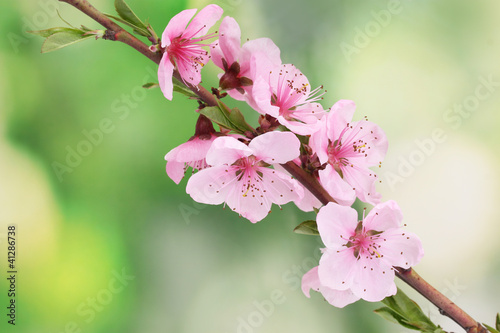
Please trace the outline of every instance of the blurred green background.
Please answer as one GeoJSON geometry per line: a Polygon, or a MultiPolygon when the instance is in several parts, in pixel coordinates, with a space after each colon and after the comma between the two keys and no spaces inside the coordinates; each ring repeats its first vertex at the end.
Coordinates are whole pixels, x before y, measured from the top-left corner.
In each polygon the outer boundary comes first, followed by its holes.
{"type": "MultiPolygon", "coordinates": [[[[155,81],[156,65],[124,44],[90,40],[52,53],[40,54],[42,39],[23,32],[64,25],[55,12],[76,26],[83,24],[94,29],[101,27],[71,7],[54,0],[2,2],[0,14],[0,206],[0,330],[37,333],[158,332],[405,332],[369,312],[381,305],[359,302],[341,310],[332,307],[318,294],[307,300],[298,287],[302,274],[317,263],[319,239],[291,233],[294,226],[311,216],[288,204],[255,226],[222,207],[195,204],[185,192],[186,179],[177,187],[165,174],[164,154],[193,135],[196,104],[179,95],[169,103],[158,90],[143,90],[142,83],[155,81]],[[15,329],[7,324],[8,291],[6,241],[7,225],[17,225],[17,317],[15,329]],[[53,163],[69,164],[73,165],[57,173],[53,163]],[[81,149],[87,156],[74,157],[71,151],[81,149]],[[95,144],[84,144],[91,136],[95,144]]],[[[366,115],[386,131],[391,146],[380,173],[383,198],[398,200],[410,230],[420,234],[427,254],[416,269],[435,286],[481,322],[491,323],[500,306],[499,222],[497,209],[500,193],[498,167],[500,152],[500,3],[496,1],[358,1],[290,0],[262,1],[224,0],[215,2],[240,23],[243,40],[269,36],[281,49],[283,63],[293,63],[307,75],[313,87],[323,84],[328,91],[323,102],[326,108],[339,99],[353,99],[358,105],[357,120],[366,115]]],[[[177,1],[129,0],[129,5],[161,34],[170,18],[184,8],[201,8],[207,1],[177,1]]],[[[460,330],[422,299],[423,309],[448,330],[460,330]]],[[[204,68],[205,86],[213,86],[218,70],[211,65],[204,68]]],[[[100,10],[113,14],[113,1],[90,1],[100,10]]],[[[253,122],[257,115],[236,102],[253,122]]]]}

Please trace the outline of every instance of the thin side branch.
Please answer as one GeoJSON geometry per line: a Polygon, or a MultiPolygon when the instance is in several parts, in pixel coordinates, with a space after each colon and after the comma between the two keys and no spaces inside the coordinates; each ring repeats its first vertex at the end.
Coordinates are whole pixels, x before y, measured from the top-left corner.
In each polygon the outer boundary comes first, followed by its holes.
{"type": "Polygon", "coordinates": [[[111,39],[122,42],[132,47],[159,65],[161,58],[161,53],[150,51],[148,46],[144,43],[129,33],[104,14],[99,11],[86,0],[58,0],[67,3],[71,5],[87,15],[103,26],[108,30],[108,33],[114,34],[114,38],[109,38],[111,39]]]}

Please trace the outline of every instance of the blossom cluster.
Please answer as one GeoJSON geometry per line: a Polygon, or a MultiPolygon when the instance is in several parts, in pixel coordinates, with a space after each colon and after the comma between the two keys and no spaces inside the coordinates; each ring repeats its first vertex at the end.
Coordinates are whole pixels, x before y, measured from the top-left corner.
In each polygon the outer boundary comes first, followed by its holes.
{"type": "Polygon", "coordinates": [[[158,72],[159,84],[166,99],[172,99],[174,78],[195,89],[201,82],[201,69],[210,61],[221,69],[216,97],[221,98],[226,95],[246,103],[259,114],[259,127],[250,133],[236,132],[222,126],[216,132],[210,119],[200,114],[193,137],[165,155],[167,174],[178,184],[184,176],[188,166],[194,171],[187,183],[186,191],[197,202],[216,205],[222,204],[254,223],[264,219],[271,209],[272,204],[281,205],[293,201],[301,210],[310,211],[318,209],[317,226],[325,248],[318,266],[309,271],[303,278],[303,291],[309,297],[309,288],[318,291],[333,305],[342,307],[361,298],[370,301],[379,301],[396,292],[394,267],[408,268],[418,263],[424,253],[418,237],[403,230],[401,225],[402,215],[396,203],[392,201],[381,203],[381,196],[376,190],[377,174],[369,168],[380,166],[389,146],[386,137],[381,127],[365,119],[354,122],[355,103],[349,100],[340,100],[327,110],[320,103],[325,92],[321,87],[313,89],[305,75],[295,65],[282,63],[279,48],[268,38],[249,40],[242,45],[239,24],[231,17],[226,17],[220,22],[219,32],[209,33],[210,28],[222,17],[222,9],[216,5],[208,5],[195,15],[196,9],[185,10],[171,19],[162,35],[161,44],[162,58],[158,72]],[[335,201],[324,206],[305,186],[289,175],[281,165],[293,162],[313,177],[335,201]],[[365,218],[358,222],[357,212],[350,207],[357,199],[375,206],[365,218]]]}

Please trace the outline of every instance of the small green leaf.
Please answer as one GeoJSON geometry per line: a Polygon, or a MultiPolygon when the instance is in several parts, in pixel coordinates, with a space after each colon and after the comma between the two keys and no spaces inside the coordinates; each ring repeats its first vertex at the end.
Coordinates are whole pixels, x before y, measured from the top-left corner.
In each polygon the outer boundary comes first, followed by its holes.
{"type": "Polygon", "coordinates": [[[495,325],[497,330],[500,331],[500,313],[497,313],[496,319],[496,323],[495,325]]]}
{"type": "Polygon", "coordinates": [[[308,220],[301,223],[296,227],[293,230],[295,233],[309,235],[319,235],[319,231],[318,230],[316,221],[312,220],[308,220]]]}
{"type": "Polygon", "coordinates": [[[116,10],[120,17],[134,25],[138,26],[142,28],[147,29],[147,27],[137,16],[125,2],[126,1],[120,0],[115,0],[114,4],[116,10]]]}
{"type": "Polygon", "coordinates": [[[150,82],[148,83],[147,83],[141,86],[146,89],[150,89],[159,87],[159,84],[158,83],[150,82]]]}
{"type": "Polygon", "coordinates": [[[248,131],[255,132],[255,130],[245,121],[244,117],[237,107],[230,110],[221,100],[217,100],[220,109],[227,118],[237,132],[244,133],[248,131]]]}
{"type": "Polygon", "coordinates": [[[180,93],[190,98],[197,98],[197,96],[194,92],[189,89],[181,82],[175,78],[173,78],[173,91],[180,93]]]}
{"type": "Polygon", "coordinates": [[[124,24],[132,28],[133,28],[133,32],[139,35],[144,36],[149,38],[151,35],[151,34],[146,28],[146,30],[130,23],[131,22],[126,21],[123,19],[122,18],[107,14],[105,14],[106,16],[124,24]]]}
{"type": "Polygon", "coordinates": [[[55,28],[44,29],[46,30],[30,31],[26,31],[29,33],[43,37],[48,37],[54,34],[61,32],[66,32],[79,31],[78,29],[62,27],[53,27],[55,28]]]}
{"type": "Polygon", "coordinates": [[[219,107],[205,107],[200,109],[200,113],[204,115],[214,122],[223,127],[231,130],[236,133],[243,134],[248,131],[254,132],[253,128],[245,122],[244,118],[240,111],[236,108],[232,110],[228,110],[224,104],[219,101],[219,107]]]}
{"type": "Polygon", "coordinates": [[[42,46],[42,53],[45,53],[57,50],[64,47],[68,46],[81,41],[95,37],[92,35],[86,35],[83,31],[76,29],[69,29],[71,30],[66,30],[55,33],[47,37],[42,46]]]}
{"type": "Polygon", "coordinates": [[[205,107],[201,109],[200,108],[200,113],[204,115],[211,120],[221,126],[228,129],[241,133],[242,132],[238,130],[235,125],[231,123],[229,119],[229,115],[227,114],[218,107],[205,107]]]}
{"type": "Polygon", "coordinates": [[[404,316],[401,315],[395,311],[387,307],[383,307],[378,309],[374,310],[375,313],[379,315],[383,318],[389,321],[394,323],[398,323],[403,326],[410,329],[417,330],[417,328],[412,325],[408,324],[408,323],[404,316]]]}
{"type": "Polygon", "coordinates": [[[489,332],[494,333],[500,333],[498,330],[488,325],[483,323],[483,325],[487,328],[489,332]]]}
{"type": "Polygon", "coordinates": [[[119,19],[108,14],[108,16],[113,18],[126,24],[133,28],[135,32],[143,36],[147,37],[151,37],[152,35],[148,28],[137,16],[126,3],[122,0],[115,0],[115,8],[118,14],[122,20],[119,19]]]}
{"type": "Polygon", "coordinates": [[[403,326],[409,328],[429,333],[441,332],[440,327],[435,325],[422,311],[419,306],[399,289],[398,288],[397,294],[393,296],[385,298],[382,302],[386,307],[374,311],[386,319],[391,318],[403,326]]]}
{"type": "Polygon", "coordinates": [[[397,294],[393,296],[385,298],[382,302],[383,303],[392,309],[404,314],[413,321],[421,321],[426,323],[432,326],[437,327],[430,320],[422,311],[419,305],[412,300],[398,288],[397,294]]]}
{"type": "Polygon", "coordinates": [[[245,131],[255,132],[253,131],[255,131],[245,120],[243,115],[239,109],[237,108],[232,108],[229,114],[229,120],[239,128],[245,131]]]}

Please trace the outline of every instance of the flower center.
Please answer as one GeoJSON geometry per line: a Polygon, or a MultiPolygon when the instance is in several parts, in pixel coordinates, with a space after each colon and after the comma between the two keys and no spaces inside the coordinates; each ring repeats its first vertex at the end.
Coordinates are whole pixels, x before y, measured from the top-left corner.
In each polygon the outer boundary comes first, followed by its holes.
{"type": "Polygon", "coordinates": [[[255,156],[251,155],[251,156],[241,158],[236,161],[233,165],[235,165],[239,166],[240,171],[244,169],[252,168],[256,163],[257,160],[256,160],[255,156]]]}
{"type": "Polygon", "coordinates": [[[348,159],[344,156],[343,155],[342,143],[340,139],[333,142],[333,144],[330,140],[327,149],[328,159],[328,163],[332,165],[335,170],[340,174],[342,175],[341,166],[345,166],[349,164],[349,163],[348,159]]]}
{"type": "Polygon", "coordinates": [[[207,52],[201,49],[201,44],[196,44],[194,40],[184,39],[186,38],[177,37],[172,40],[170,45],[166,48],[171,62],[175,65],[179,63],[184,63],[189,62],[192,67],[196,70],[204,66],[203,60],[203,56],[207,54],[207,52]]]}
{"type": "Polygon", "coordinates": [[[250,195],[254,197],[258,195],[262,198],[265,191],[260,184],[262,182],[263,174],[258,168],[269,166],[268,164],[262,161],[258,160],[255,156],[251,155],[251,156],[241,158],[232,164],[237,167],[235,174],[237,180],[241,185],[241,193],[244,198],[250,195]]]}
{"type": "MultiPolygon", "coordinates": [[[[355,126],[347,123],[337,139],[332,143],[329,139],[329,144],[327,148],[328,161],[338,173],[342,175],[341,171],[342,167],[349,166],[347,165],[353,166],[349,159],[353,157],[359,157],[363,156],[367,158],[370,147],[365,137],[367,135],[362,133],[363,129],[362,122],[356,122],[355,126]]],[[[373,135],[372,131],[369,135],[373,135]]]]}
{"type": "Polygon", "coordinates": [[[177,37],[172,40],[171,41],[170,45],[167,46],[167,51],[171,58],[176,54],[178,53],[182,46],[182,41],[180,36],[178,37],[177,37]]]}
{"type": "MultiPolygon", "coordinates": [[[[304,81],[303,74],[294,67],[290,68],[286,67],[279,71],[277,85],[274,90],[271,100],[272,105],[279,107],[279,115],[288,120],[299,120],[296,115],[297,111],[297,107],[323,99],[321,96],[325,93],[318,93],[324,88],[321,86],[311,91],[308,81],[304,81]]],[[[312,107],[307,109],[300,109],[300,114],[313,114],[318,111],[316,108],[312,107]]]]}
{"type": "Polygon", "coordinates": [[[378,258],[382,257],[378,250],[380,246],[377,241],[379,239],[379,235],[382,233],[374,230],[367,231],[363,229],[362,221],[360,221],[357,226],[355,230],[355,234],[347,239],[348,243],[344,244],[347,248],[353,248],[353,254],[358,260],[361,256],[365,255],[368,257],[372,257],[378,258]]]}
{"type": "Polygon", "coordinates": [[[244,178],[249,179],[254,178],[256,173],[262,179],[262,173],[258,171],[258,168],[270,166],[268,164],[262,161],[258,160],[255,156],[251,155],[251,156],[241,158],[232,164],[237,167],[235,175],[236,175],[238,182],[244,178]]]}

